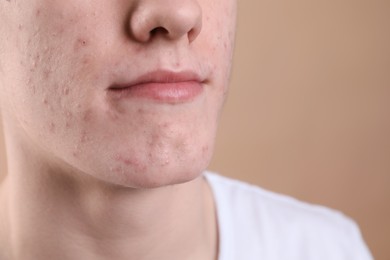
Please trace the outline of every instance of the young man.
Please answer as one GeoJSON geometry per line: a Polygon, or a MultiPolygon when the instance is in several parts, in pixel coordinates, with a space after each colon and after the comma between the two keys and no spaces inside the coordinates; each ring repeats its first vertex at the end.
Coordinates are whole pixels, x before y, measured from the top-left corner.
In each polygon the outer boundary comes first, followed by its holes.
{"type": "Polygon", "coordinates": [[[0,73],[1,103],[8,158],[8,173],[0,189],[0,260],[89,259],[179,260],[324,259],[371,259],[355,225],[338,214],[209,173],[204,172],[211,158],[219,114],[226,95],[232,56],[236,10],[236,0],[67,0],[2,0],[0,4],[0,73]]]}

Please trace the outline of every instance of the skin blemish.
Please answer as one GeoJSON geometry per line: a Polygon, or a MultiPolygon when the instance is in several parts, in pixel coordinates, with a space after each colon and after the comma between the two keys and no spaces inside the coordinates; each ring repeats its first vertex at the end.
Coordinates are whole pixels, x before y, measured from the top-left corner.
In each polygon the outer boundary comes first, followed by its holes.
{"type": "Polygon", "coordinates": [[[125,156],[119,155],[114,156],[115,160],[123,164],[123,165],[130,166],[134,167],[136,170],[141,171],[145,170],[146,166],[141,163],[137,158],[132,158],[125,156]]]}
{"type": "Polygon", "coordinates": [[[92,116],[92,112],[88,110],[88,111],[85,112],[83,116],[83,121],[85,122],[89,122],[91,120],[92,116]]]}
{"type": "Polygon", "coordinates": [[[65,113],[65,117],[68,119],[72,119],[73,117],[73,115],[70,111],[66,111],[65,113]]]}
{"type": "Polygon", "coordinates": [[[63,94],[66,96],[69,95],[69,88],[67,87],[66,86],[63,90],[63,94]]]}
{"type": "Polygon", "coordinates": [[[87,64],[91,61],[90,60],[88,56],[84,56],[82,59],[82,64],[87,64]]]}
{"type": "Polygon", "coordinates": [[[73,157],[78,158],[78,152],[77,151],[73,151],[72,154],[73,157]]]}
{"type": "Polygon", "coordinates": [[[140,107],[137,111],[137,113],[141,115],[145,113],[145,111],[141,108],[140,107]]]}
{"type": "Polygon", "coordinates": [[[87,42],[86,40],[82,38],[78,38],[75,43],[74,48],[75,51],[78,51],[79,49],[87,46],[87,42]]]}
{"type": "Polygon", "coordinates": [[[55,133],[56,127],[56,126],[52,121],[49,126],[49,129],[50,133],[55,133]]]}
{"type": "Polygon", "coordinates": [[[44,79],[48,79],[50,77],[51,71],[47,69],[46,68],[43,72],[44,79]]]}
{"type": "Polygon", "coordinates": [[[48,106],[49,104],[47,99],[45,96],[45,99],[44,97],[42,101],[45,106],[48,106]]]}

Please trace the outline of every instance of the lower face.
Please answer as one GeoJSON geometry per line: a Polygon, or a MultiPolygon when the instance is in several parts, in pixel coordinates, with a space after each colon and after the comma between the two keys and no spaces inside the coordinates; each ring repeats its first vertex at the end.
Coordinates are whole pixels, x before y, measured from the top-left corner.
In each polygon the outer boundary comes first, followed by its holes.
{"type": "Polygon", "coordinates": [[[235,0],[198,0],[203,13],[203,27],[197,38],[191,43],[182,40],[172,41],[159,37],[148,43],[141,43],[131,39],[124,28],[134,1],[87,1],[33,0],[24,3],[3,1],[0,11],[6,10],[8,14],[3,17],[7,30],[0,31],[2,45],[0,49],[0,68],[3,112],[17,130],[15,135],[23,144],[38,147],[45,161],[55,161],[59,167],[72,168],[76,174],[87,174],[105,182],[136,188],[150,188],[189,181],[200,175],[211,159],[219,115],[226,95],[232,54],[235,22],[235,0]],[[203,75],[204,79],[195,94],[180,101],[150,98],[143,95],[119,95],[109,87],[115,83],[128,78],[134,78],[149,71],[167,68],[172,71],[191,70],[203,75]]]}

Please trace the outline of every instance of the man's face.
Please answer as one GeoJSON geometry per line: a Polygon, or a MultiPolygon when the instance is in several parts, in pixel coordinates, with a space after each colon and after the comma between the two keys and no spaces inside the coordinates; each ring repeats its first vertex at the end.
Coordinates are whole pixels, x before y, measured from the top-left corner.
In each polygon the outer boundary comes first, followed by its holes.
{"type": "Polygon", "coordinates": [[[50,0],[31,0],[27,1],[0,1],[0,73],[1,103],[7,129],[12,129],[12,135],[27,147],[34,147],[45,160],[91,175],[108,182],[133,187],[154,187],[187,181],[197,177],[207,166],[211,158],[219,114],[226,95],[231,62],[235,23],[236,4],[235,0],[50,0]]]}

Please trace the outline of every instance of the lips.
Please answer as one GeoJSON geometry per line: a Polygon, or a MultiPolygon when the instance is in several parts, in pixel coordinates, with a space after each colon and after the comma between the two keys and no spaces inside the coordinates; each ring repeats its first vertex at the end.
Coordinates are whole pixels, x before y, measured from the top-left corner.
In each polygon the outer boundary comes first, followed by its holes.
{"type": "Polygon", "coordinates": [[[162,71],[161,70],[145,74],[129,82],[115,83],[108,88],[110,95],[119,100],[126,99],[144,99],[151,100],[156,102],[172,104],[190,102],[202,93],[204,80],[196,73],[189,71],[180,72],[162,71]]]}

